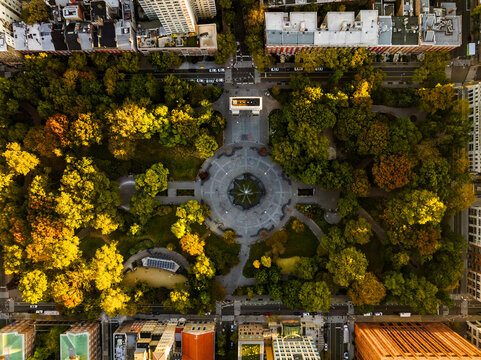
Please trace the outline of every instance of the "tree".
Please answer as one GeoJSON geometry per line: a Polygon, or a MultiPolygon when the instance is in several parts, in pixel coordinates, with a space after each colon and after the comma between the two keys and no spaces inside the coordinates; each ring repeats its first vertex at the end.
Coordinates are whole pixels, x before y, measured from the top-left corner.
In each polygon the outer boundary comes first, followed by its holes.
{"type": "Polygon", "coordinates": [[[357,220],[349,220],[346,225],[344,232],[344,236],[348,242],[355,244],[367,244],[370,240],[372,236],[371,225],[366,219],[362,217],[358,217],[357,220]]]}
{"type": "Polygon", "coordinates": [[[221,64],[225,63],[230,56],[234,55],[237,49],[237,45],[235,40],[235,36],[230,31],[226,31],[228,32],[221,33],[217,35],[217,43],[218,49],[215,55],[215,64],[221,64]]]}
{"type": "Polygon", "coordinates": [[[90,113],[84,114],[79,114],[76,120],[71,123],[70,128],[70,135],[72,143],[77,146],[90,146],[94,144],[100,144],[102,137],[102,131],[101,124],[94,114],[90,113]]]}
{"type": "Polygon", "coordinates": [[[269,268],[271,267],[272,263],[271,258],[268,256],[262,256],[261,259],[261,263],[264,267],[269,268]]]}
{"type": "Polygon", "coordinates": [[[336,226],[331,226],[328,230],[327,234],[323,234],[322,243],[326,249],[330,253],[336,253],[345,248],[347,243],[345,238],[340,228],[336,226]]]}
{"type": "Polygon", "coordinates": [[[363,280],[354,282],[348,292],[348,294],[351,298],[354,305],[360,306],[365,305],[374,305],[379,303],[386,295],[386,291],[384,285],[380,282],[378,280],[374,274],[370,272],[368,272],[363,280]]]}
{"type": "Polygon", "coordinates": [[[433,192],[425,190],[415,190],[403,193],[389,201],[387,208],[385,211],[385,217],[389,224],[395,227],[406,225],[423,224],[431,223],[434,224],[438,224],[441,220],[444,214],[446,207],[433,192]]]}
{"type": "Polygon", "coordinates": [[[30,0],[30,2],[26,2],[26,1],[22,3],[22,20],[26,22],[27,25],[31,25],[37,23],[46,22],[50,19],[49,12],[49,8],[46,3],[42,0],[30,0]]]}
{"type": "Polygon", "coordinates": [[[14,142],[6,145],[6,149],[2,155],[5,159],[8,166],[14,174],[21,175],[26,175],[40,163],[39,159],[34,155],[26,151],[21,150],[20,144],[14,142]]]}
{"type": "Polygon", "coordinates": [[[25,253],[20,246],[13,244],[15,245],[4,245],[4,262],[5,274],[10,275],[10,274],[19,273],[23,269],[25,262],[25,253]]]}
{"type": "Polygon", "coordinates": [[[106,93],[110,96],[112,96],[115,94],[117,83],[119,80],[123,80],[125,78],[125,74],[120,72],[119,71],[117,67],[109,67],[106,71],[104,76],[103,79],[104,84],[106,93]]]}
{"type": "Polygon", "coordinates": [[[120,204],[120,197],[118,188],[115,183],[111,183],[105,174],[99,171],[93,163],[92,158],[86,158],[76,159],[71,157],[67,157],[67,166],[61,178],[60,194],[56,199],[56,210],[62,217],[65,224],[72,229],[76,229],[82,226],[92,226],[97,229],[101,230],[103,234],[107,234],[117,229],[122,220],[116,209],[120,204]]]}
{"type": "Polygon", "coordinates": [[[148,195],[142,194],[136,193],[138,194],[134,194],[130,200],[130,211],[136,218],[140,225],[145,225],[154,215],[160,204],[156,199],[148,195]]]}
{"type": "Polygon", "coordinates": [[[326,283],[324,282],[305,282],[301,287],[298,296],[304,310],[310,312],[316,311],[320,310],[324,312],[328,312],[330,307],[331,293],[326,283]]]}
{"type": "Polygon", "coordinates": [[[347,194],[339,199],[338,204],[339,211],[339,215],[344,218],[353,214],[358,210],[359,204],[357,200],[355,195],[352,193],[347,193],[347,194]]]}
{"type": "Polygon", "coordinates": [[[197,256],[196,262],[193,267],[193,271],[195,275],[195,277],[199,280],[205,280],[214,277],[215,273],[215,269],[213,264],[211,260],[204,254],[199,254],[201,255],[197,256]]]}
{"type": "Polygon", "coordinates": [[[358,152],[362,155],[378,155],[382,153],[387,147],[389,143],[389,139],[390,135],[389,129],[386,125],[379,121],[372,121],[367,128],[362,130],[358,135],[357,146],[358,144],[358,152]]]}
{"type": "Polygon", "coordinates": [[[19,289],[22,294],[22,299],[26,302],[33,304],[35,304],[46,299],[47,294],[46,293],[48,286],[48,280],[46,274],[40,270],[37,269],[32,271],[24,273],[19,282],[19,289]]]}
{"type": "Polygon", "coordinates": [[[307,72],[314,72],[316,68],[320,67],[322,60],[320,56],[318,51],[314,50],[303,50],[298,52],[295,56],[295,61],[296,67],[302,68],[307,72]]]}
{"type": "Polygon", "coordinates": [[[119,58],[118,56],[118,62],[117,66],[119,70],[124,72],[131,73],[136,73],[140,70],[139,56],[138,54],[129,52],[123,52],[119,58]]]}
{"type": "Polygon", "coordinates": [[[192,308],[192,304],[190,299],[190,295],[187,290],[183,289],[177,289],[171,291],[169,295],[169,300],[165,303],[169,306],[174,310],[184,314],[191,308],[192,308]]]}
{"type": "Polygon", "coordinates": [[[353,180],[350,187],[350,191],[357,195],[357,196],[364,197],[368,196],[370,188],[370,184],[367,175],[366,171],[363,169],[355,169],[353,172],[353,180]]]}
{"type": "Polygon", "coordinates": [[[436,228],[432,226],[424,226],[418,230],[415,234],[414,241],[415,245],[418,249],[421,255],[430,255],[434,253],[438,247],[438,243],[441,238],[441,232],[436,228]]]}
{"type": "Polygon", "coordinates": [[[285,252],[285,248],[284,246],[287,241],[287,233],[284,229],[279,231],[275,232],[271,237],[266,240],[266,245],[270,247],[271,248],[270,253],[276,258],[285,252]]]}
{"type": "Polygon", "coordinates": [[[389,152],[395,154],[406,154],[411,152],[416,144],[418,144],[422,137],[421,133],[416,126],[411,120],[407,118],[399,117],[389,123],[390,136],[391,138],[390,143],[388,147],[389,152]]]}
{"type": "Polygon", "coordinates": [[[217,142],[215,140],[212,136],[209,135],[204,133],[199,136],[195,142],[196,152],[197,150],[198,156],[202,159],[206,159],[214,155],[215,150],[217,150],[218,146],[217,142]]]}
{"type": "Polygon", "coordinates": [[[467,209],[470,205],[476,201],[476,196],[475,196],[473,187],[471,183],[464,184],[456,183],[451,185],[447,199],[447,207],[449,212],[453,214],[460,211],[467,209]]]}
{"type": "Polygon", "coordinates": [[[110,288],[103,291],[100,298],[100,303],[101,307],[104,311],[109,317],[113,317],[117,315],[125,315],[127,312],[127,306],[131,298],[122,290],[118,288],[110,288]]]}
{"type": "Polygon", "coordinates": [[[73,53],[68,59],[68,68],[80,71],[84,71],[86,69],[87,65],[87,58],[86,54],[82,53],[73,53]]]}
{"type": "Polygon", "coordinates": [[[59,304],[67,308],[74,308],[80,305],[84,299],[84,290],[83,292],[84,285],[88,280],[84,269],[81,268],[76,271],[69,271],[64,274],[58,274],[54,279],[50,287],[54,301],[59,304]]]}
{"type": "Polygon", "coordinates": [[[349,247],[336,254],[330,254],[327,266],[328,271],[333,275],[333,279],[335,283],[345,287],[349,286],[350,283],[354,281],[362,281],[365,276],[368,263],[364,254],[360,251],[353,247],[349,247]]]}
{"type": "Polygon", "coordinates": [[[295,280],[289,280],[283,284],[283,291],[282,302],[287,306],[292,309],[297,309],[301,307],[300,299],[299,297],[299,293],[303,284],[300,280],[293,279],[295,280]]]}
{"type": "Polygon", "coordinates": [[[92,277],[98,290],[106,290],[117,284],[122,280],[123,264],[123,257],[116,248],[117,244],[114,242],[105,245],[96,251],[95,255],[90,265],[90,269],[92,273],[92,277]]]}
{"type": "Polygon", "coordinates": [[[261,265],[260,261],[258,260],[254,260],[253,265],[254,268],[259,269],[261,265]]]}
{"type": "MultiPolygon", "coordinates": [[[[448,51],[436,51],[434,52],[425,52],[423,60],[423,66],[415,70],[413,80],[420,83],[424,83],[424,85],[429,87],[433,87],[438,84],[443,84],[447,82],[447,78],[445,70],[447,63],[450,57],[448,51]]],[[[471,13],[472,16],[476,9],[475,9],[471,13]]]]}
{"type": "Polygon", "coordinates": [[[174,51],[170,51],[165,53],[157,52],[150,53],[148,58],[153,68],[162,72],[166,72],[169,69],[173,67],[177,67],[182,64],[182,60],[174,51]]]}
{"type": "Polygon", "coordinates": [[[294,270],[294,275],[302,279],[308,280],[312,280],[317,272],[318,268],[317,264],[314,258],[305,257],[301,257],[296,263],[295,272],[294,270]]]}
{"type": "Polygon", "coordinates": [[[228,230],[223,233],[223,238],[225,242],[229,244],[233,244],[236,243],[237,234],[232,230],[228,230]]]}
{"type": "Polygon", "coordinates": [[[162,163],[155,163],[144,173],[135,176],[136,189],[144,191],[148,196],[154,197],[158,195],[161,191],[167,190],[167,185],[169,170],[165,168],[162,163]]]}
{"type": "Polygon", "coordinates": [[[413,175],[412,169],[415,165],[404,155],[389,155],[387,156],[381,156],[379,163],[374,164],[372,171],[374,176],[375,181],[383,190],[390,191],[405,186],[412,179],[413,175]]]}
{"type": "Polygon", "coordinates": [[[433,114],[440,110],[447,110],[453,106],[453,100],[456,96],[456,92],[452,84],[441,85],[439,84],[432,88],[424,88],[419,90],[418,92],[421,99],[421,110],[433,114]]]}
{"type": "Polygon", "coordinates": [[[200,255],[204,253],[204,248],[205,242],[203,239],[199,239],[199,237],[197,233],[192,234],[190,233],[186,233],[180,240],[180,244],[182,248],[182,250],[186,252],[190,255],[195,256],[200,255]]]}
{"type": "Polygon", "coordinates": [[[305,230],[305,226],[303,222],[298,219],[294,219],[291,224],[291,226],[292,230],[298,233],[304,232],[305,230]]]}

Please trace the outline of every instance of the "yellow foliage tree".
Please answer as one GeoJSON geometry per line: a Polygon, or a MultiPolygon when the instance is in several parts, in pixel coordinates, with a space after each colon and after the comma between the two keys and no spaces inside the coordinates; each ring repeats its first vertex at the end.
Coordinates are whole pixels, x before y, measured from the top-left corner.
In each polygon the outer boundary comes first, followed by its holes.
{"type": "Polygon", "coordinates": [[[209,279],[215,276],[215,270],[214,266],[212,262],[205,254],[202,254],[197,257],[196,263],[194,264],[193,271],[197,279],[209,279]]]}
{"type": "Polygon", "coordinates": [[[23,275],[19,282],[19,290],[21,291],[23,300],[30,303],[35,304],[45,299],[48,286],[48,281],[47,277],[45,273],[39,270],[32,270],[34,271],[27,272],[23,275]]]}
{"type": "Polygon", "coordinates": [[[259,269],[261,265],[261,264],[259,260],[255,260],[253,263],[254,268],[259,269]]]}
{"type": "Polygon", "coordinates": [[[103,291],[101,295],[101,307],[109,317],[113,317],[117,315],[125,315],[127,312],[127,306],[131,298],[122,290],[118,288],[110,288],[103,291]]]}
{"type": "Polygon", "coordinates": [[[20,175],[26,175],[34,168],[39,164],[39,159],[34,155],[26,151],[22,151],[19,143],[13,142],[6,145],[6,149],[2,154],[5,159],[8,166],[15,174],[20,175]]]}
{"type": "Polygon", "coordinates": [[[84,270],[81,268],[75,271],[69,271],[64,274],[58,274],[54,279],[50,288],[54,301],[68,308],[74,308],[81,304],[84,298],[83,284],[87,284],[88,279],[84,270]]]}
{"type": "Polygon", "coordinates": [[[116,248],[117,243],[116,242],[108,244],[97,250],[90,267],[92,277],[95,282],[96,286],[99,290],[104,290],[109,288],[118,283],[122,280],[123,262],[123,258],[116,248]]]}
{"type": "Polygon", "coordinates": [[[199,235],[197,233],[193,234],[189,233],[186,233],[180,240],[180,244],[182,248],[182,250],[188,253],[193,256],[199,255],[203,254],[204,250],[205,241],[201,239],[199,239],[199,235]]]}
{"type": "Polygon", "coordinates": [[[264,267],[269,268],[271,267],[272,262],[270,257],[268,256],[262,256],[261,258],[261,262],[264,267]]]}

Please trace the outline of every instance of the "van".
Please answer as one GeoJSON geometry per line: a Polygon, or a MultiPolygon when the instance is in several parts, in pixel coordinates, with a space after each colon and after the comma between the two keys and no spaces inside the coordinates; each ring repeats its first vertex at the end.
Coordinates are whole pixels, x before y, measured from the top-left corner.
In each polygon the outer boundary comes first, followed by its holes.
{"type": "Polygon", "coordinates": [[[398,314],[400,315],[398,316],[403,317],[411,317],[411,313],[409,312],[402,312],[398,314]]]}

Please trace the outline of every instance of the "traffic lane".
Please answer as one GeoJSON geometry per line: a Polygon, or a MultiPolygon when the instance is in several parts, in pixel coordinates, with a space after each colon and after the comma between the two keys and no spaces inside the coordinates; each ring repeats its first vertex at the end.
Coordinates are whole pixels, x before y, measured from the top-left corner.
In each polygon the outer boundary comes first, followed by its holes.
{"type": "Polygon", "coordinates": [[[339,360],[343,358],[343,350],[344,346],[343,341],[343,334],[342,330],[343,324],[336,324],[332,323],[334,324],[330,324],[330,337],[329,346],[331,350],[331,360],[339,360]]]}

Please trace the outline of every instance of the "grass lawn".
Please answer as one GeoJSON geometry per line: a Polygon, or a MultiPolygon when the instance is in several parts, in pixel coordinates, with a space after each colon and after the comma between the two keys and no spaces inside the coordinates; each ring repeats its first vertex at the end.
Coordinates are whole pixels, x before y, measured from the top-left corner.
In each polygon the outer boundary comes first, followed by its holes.
{"type": "Polygon", "coordinates": [[[297,262],[297,261],[301,260],[299,256],[293,256],[295,257],[285,258],[280,258],[275,261],[276,265],[281,269],[281,273],[284,274],[291,273],[295,270],[295,266],[297,262]]]}
{"type": "Polygon", "coordinates": [[[285,227],[287,234],[287,242],[285,245],[286,252],[281,257],[288,257],[297,256],[310,257],[315,255],[319,242],[315,236],[310,229],[306,225],[304,231],[298,233],[292,230],[291,224],[292,222],[292,218],[285,227]]]}
{"type": "MultiPolygon", "coordinates": [[[[315,256],[319,242],[310,229],[306,225],[304,231],[298,233],[292,230],[291,224],[292,219],[285,227],[287,234],[287,241],[285,245],[285,252],[280,257],[281,259],[290,258],[297,256],[302,257],[310,257],[315,256]]],[[[270,249],[264,241],[252,245],[250,249],[250,254],[249,259],[244,268],[243,271],[244,276],[249,277],[253,277],[254,273],[254,268],[252,264],[254,260],[258,260],[270,249]]]]}
{"type": "Polygon", "coordinates": [[[140,281],[144,282],[153,287],[165,287],[170,289],[174,288],[176,284],[183,283],[188,280],[182,275],[173,273],[169,271],[161,269],[153,268],[148,268],[140,267],[132,271],[128,272],[124,278],[124,283],[130,287],[134,287],[140,281]]]}
{"type": "Polygon", "coordinates": [[[135,158],[132,160],[142,164],[146,169],[155,163],[160,162],[170,170],[169,179],[173,179],[177,181],[186,181],[195,180],[198,172],[203,162],[203,160],[193,156],[187,151],[179,147],[171,148],[164,147],[160,145],[154,140],[142,142],[138,145],[135,158]]]}
{"type": "Polygon", "coordinates": [[[103,238],[99,237],[94,233],[80,240],[80,244],[79,247],[82,252],[83,257],[86,259],[92,259],[95,254],[96,250],[103,246],[105,242],[103,238]]]}

